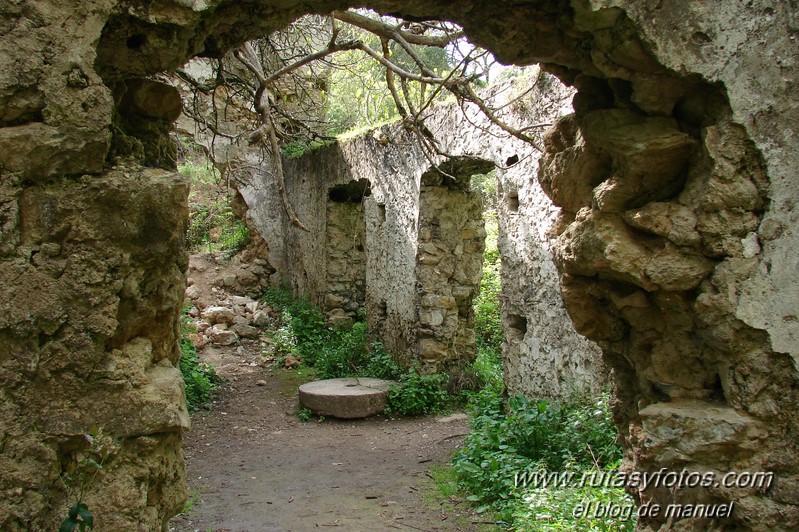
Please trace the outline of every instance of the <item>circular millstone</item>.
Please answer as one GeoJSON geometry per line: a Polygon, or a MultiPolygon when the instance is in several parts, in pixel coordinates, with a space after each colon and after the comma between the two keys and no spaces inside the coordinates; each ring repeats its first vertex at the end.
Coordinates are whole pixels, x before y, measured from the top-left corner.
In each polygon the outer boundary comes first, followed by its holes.
{"type": "Polygon", "coordinates": [[[321,415],[347,419],[363,418],[384,411],[388,390],[392,382],[384,380],[371,378],[337,378],[312,382],[301,385],[299,389],[299,400],[301,405],[321,415]]]}

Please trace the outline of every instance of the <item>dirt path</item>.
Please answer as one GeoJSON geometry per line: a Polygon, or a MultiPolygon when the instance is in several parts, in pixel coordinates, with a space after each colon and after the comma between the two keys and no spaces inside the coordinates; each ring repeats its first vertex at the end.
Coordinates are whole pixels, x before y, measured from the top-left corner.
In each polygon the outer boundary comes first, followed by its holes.
{"type": "Polygon", "coordinates": [[[432,465],[445,464],[468,428],[463,416],[392,420],[382,416],[356,421],[332,420],[301,422],[297,417],[297,372],[266,367],[260,354],[262,345],[256,340],[226,347],[207,346],[199,356],[214,365],[225,380],[212,411],[194,414],[192,430],[185,436],[188,482],[194,507],[170,523],[173,531],[302,531],[331,526],[354,531],[397,530],[475,530],[477,526],[463,505],[440,504],[433,495],[434,487],[427,473],[432,465]]]}
{"type": "Polygon", "coordinates": [[[296,415],[296,374],[286,370],[265,370],[249,350],[237,355],[234,349],[225,350],[208,348],[206,358],[221,364],[220,371],[227,380],[213,411],[194,415],[192,430],[185,439],[190,493],[199,500],[190,511],[173,522],[175,531],[201,530],[234,531],[306,530],[324,526],[337,526],[349,530],[469,530],[469,523],[454,512],[436,508],[431,496],[432,483],[425,473],[431,465],[445,463],[467,429],[463,419],[445,422],[438,418],[390,420],[382,416],[360,421],[342,421],[332,420],[300,422],[296,415]]]}

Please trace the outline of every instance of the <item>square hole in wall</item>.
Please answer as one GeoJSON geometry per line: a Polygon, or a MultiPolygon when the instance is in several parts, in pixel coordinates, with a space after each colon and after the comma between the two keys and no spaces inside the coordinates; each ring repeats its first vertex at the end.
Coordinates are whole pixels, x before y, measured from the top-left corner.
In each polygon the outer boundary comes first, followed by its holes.
{"type": "Polygon", "coordinates": [[[509,330],[508,332],[511,339],[515,341],[521,341],[524,337],[527,331],[527,318],[523,316],[514,314],[509,314],[507,318],[507,323],[509,330]]]}

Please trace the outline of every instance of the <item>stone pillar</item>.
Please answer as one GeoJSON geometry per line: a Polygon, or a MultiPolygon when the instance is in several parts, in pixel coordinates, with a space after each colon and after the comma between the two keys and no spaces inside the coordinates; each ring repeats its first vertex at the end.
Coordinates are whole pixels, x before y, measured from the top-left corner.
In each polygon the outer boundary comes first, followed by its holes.
{"type": "Polygon", "coordinates": [[[0,343],[2,347],[0,358],[0,423],[2,427],[0,527],[6,530],[56,529],[74,500],[76,483],[60,481],[90,445],[83,435],[99,428],[109,438],[107,459],[95,479],[86,485],[88,505],[98,527],[111,530],[160,529],[181,506],[186,495],[180,433],[190,425],[177,360],[179,356],[176,316],[184,298],[186,258],[184,242],[188,187],[180,175],[162,170],[119,167],[101,175],[63,179],[36,186],[14,185],[5,180],[0,201],[3,206],[3,255],[0,264],[0,343]]]}

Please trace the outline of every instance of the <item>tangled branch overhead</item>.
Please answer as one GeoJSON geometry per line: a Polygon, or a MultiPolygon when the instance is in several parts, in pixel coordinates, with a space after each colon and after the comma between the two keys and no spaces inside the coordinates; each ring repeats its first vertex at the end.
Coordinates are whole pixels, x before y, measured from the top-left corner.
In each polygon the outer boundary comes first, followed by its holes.
{"type": "Polygon", "coordinates": [[[527,142],[537,149],[536,127],[520,130],[502,121],[498,112],[478,94],[498,68],[490,53],[470,44],[459,27],[446,21],[411,22],[362,10],[334,11],[328,16],[313,15],[302,17],[284,29],[262,38],[248,42],[221,60],[212,60],[210,71],[199,75],[187,68],[178,71],[178,76],[193,95],[184,103],[184,112],[194,120],[197,128],[215,141],[261,147],[270,154],[269,163],[277,181],[284,210],[295,226],[307,230],[294,212],[288,199],[282,170],[281,153],[300,153],[310,145],[332,139],[346,131],[398,118],[413,133],[435,167],[436,156],[445,155],[434,135],[425,125],[426,114],[437,101],[454,100],[463,108],[467,104],[473,105],[506,133],[527,142]],[[237,124],[249,124],[246,131],[230,130],[231,113],[237,124]]]}

